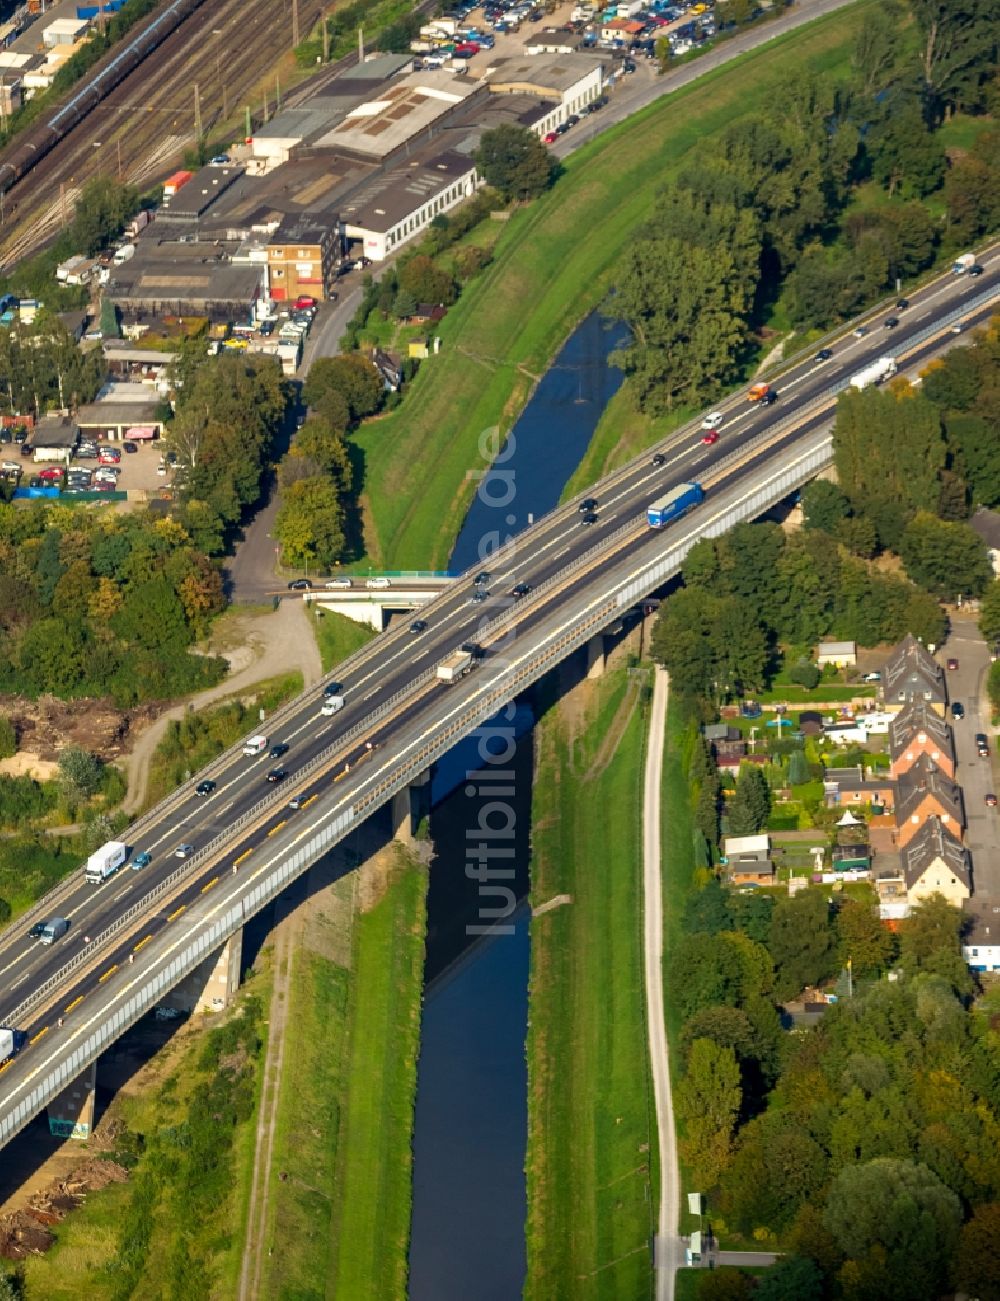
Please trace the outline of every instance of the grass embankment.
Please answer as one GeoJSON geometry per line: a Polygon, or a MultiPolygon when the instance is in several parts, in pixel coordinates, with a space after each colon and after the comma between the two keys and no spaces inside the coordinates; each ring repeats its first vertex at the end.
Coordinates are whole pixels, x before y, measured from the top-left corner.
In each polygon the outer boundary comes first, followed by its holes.
{"type": "MultiPolygon", "coordinates": [[[[832,74],[848,67],[854,35],[868,0],[863,0],[705,74],[697,83],[666,96],[573,154],[552,193],[514,215],[497,245],[495,259],[441,322],[442,354],[425,362],[399,410],[362,427],[356,437],[365,457],[366,542],[372,562],[402,568],[443,568],[490,453],[482,451],[481,435],[496,425],[506,431],[574,325],[607,296],[624,250],[673,175],[704,148],[704,142],[744,116],[754,118],[791,67],[832,74]]],[[[600,423],[588,461],[596,473],[658,437],[645,420],[633,421],[624,400],[600,423]]]]}
{"type": "Polygon", "coordinates": [[[648,1295],[651,1285],[653,1114],[647,1052],[641,942],[641,796],[645,729],[638,683],[618,670],[596,685],[586,684],[577,689],[588,702],[585,722],[577,723],[577,695],[545,716],[536,731],[539,747],[533,814],[532,904],[535,909],[562,894],[571,898],[531,921],[532,960],[528,1046],[529,1085],[527,1298],[616,1298],[648,1295]]]}
{"type": "Polygon", "coordinates": [[[270,1216],[265,1231],[276,1252],[263,1261],[261,1296],[353,1298],[405,1296],[411,1196],[411,1141],[422,989],[425,919],[426,871],[397,845],[386,851],[388,876],[380,877],[380,897],[364,902],[372,883],[356,873],[336,884],[330,908],[312,918],[294,962],[289,995],[288,1032],[292,1038],[280,1087],[271,1175],[270,1216]]]}
{"type": "Polygon", "coordinates": [[[313,610],[311,606],[313,627],[321,659],[324,674],[375,637],[375,631],[369,625],[358,623],[348,617],[334,612],[313,610]]]}
{"type": "Polygon", "coordinates": [[[57,1243],[47,1255],[26,1260],[24,1267],[26,1301],[79,1301],[123,1301],[135,1297],[219,1297],[234,1296],[242,1243],[241,1220],[249,1189],[254,1137],[253,1117],[259,1092],[264,1010],[270,977],[263,971],[241,995],[232,1009],[205,1032],[183,1029],[112,1103],[111,1117],[126,1123],[114,1155],[132,1166],[130,1181],[89,1195],[85,1203],[56,1228],[57,1243]]]}
{"type": "Polygon", "coordinates": [[[170,721],[165,735],[150,759],[146,806],[151,807],[240,738],[260,726],[259,710],[264,709],[268,714],[303,691],[302,674],[296,671],[286,675],[264,680],[230,700],[170,721]]]}

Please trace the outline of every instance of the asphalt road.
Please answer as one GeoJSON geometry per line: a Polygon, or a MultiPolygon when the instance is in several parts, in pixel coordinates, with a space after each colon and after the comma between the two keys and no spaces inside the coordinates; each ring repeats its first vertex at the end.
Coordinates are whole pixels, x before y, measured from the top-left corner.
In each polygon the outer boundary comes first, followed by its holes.
{"type": "Polygon", "coordinates": [[[973,863],[973,890],[977,898],[1000,899],[1000,856],[997,852],[997,842],[1000,835],[1000,810],[986,807],[985,794],[998,792],[995,773],[997,739],[991,734],[989,704],[986,692],[986,679],[990,665],[988,648],[980,634],[975,618],[955,616],[947,640],[935,657],[944,665],[950,657],[958,659],[959,668],[946,673],[950,702],[959,700],[965,708],[965,717],[960,721],[952,720],[957,762],[956,779],[962,787],[967,821],[966,841],[973,863]],[[987,759],[979,758],[974,737],[980,731],[990,737],[991,756],[987,759]]]}
{"type": "MultiPolygon", "coordinates": [[[[51,1031],[57,1015],[69,1016],[96,987],[149,941],[232,870],[231,889],[258,875],[263,845],[278,852],[349,806],[358,807],[370,773],[390,775],[405,756],[420,756],[467,696],[485,692],[495,674],[542,643],[557,644],[568,603],[594,603],[595,575],[603,584],[652,562],[664,550],[665,538],[645,525],[645,506],[668,489],[694,477],[709,487],[708,498],[742,482],[749,466],[761,466],[828,422],[832,406],[829,388],[887,349],[884,330],[838,341],[829,362],[800,361],[777,384],[782,396],[775,406],[762,409],[738,395],[722,407],[726,417],[718,444],[705,445],[696,422],[676,434],[659,449],[666,463],[653,467],[648,453],[591,490],[598,501],[596,523],[583,525],[575,502],[556,510],[525,531],[497,561],[487,602],[472,605],[471,573],[420,611],[429,626],[416,636],[405,625],[378,638],[354,659],[344,681],[345,709],[330,718],[319,715],[320,689],[305,693],[283,716],[281,728],[263,725],[270,739],[290,746],[280,763],[292,774],[282,788],[270,787],[265,778],[275,759],[227,756],[205,770],[218,784],[209,796],[200,799],[188,789],[159,805],[132,848],[153,853],[153,863],[140,873],[124,869],[99,888],[87,885],[78,871],[52,893],[51,913],[70,918],[70,934],[48,949],[28,940],[21,924],[0,935],[0,1025],[31,993],[133,905],[142,905],[136,921],[89,952],[87,960],[58,983],[59,1002],[35,1013],[24,1028],[34,1035],[51,1031]],[[461,642],[484,639],[487,653],[479,669],[460,687],[449,688],[423,677],[461,642]],[[554,583],[517,604],[516,623],[483,636],[490,623],[516,605],[509,592],[516,581],[538,589],[550,578],[554,583]],[[143,904],[146,894],[180,867],[183,875],[163,899],[143,904]],[[183,867],[173,851],[183,841],[212,852],[183,867]],[[316,805],[294,812],[287,809],[287,796],[301,789],[316,805]],[[297,781],[295,773],[322,754],[322,770],[297,781]],[[248,827],[234,834],[233,823],[256,808],[248,827]],[[372,723],[373,712],[392,701],[390,714],[372,723]],[[559,582],[576,559],[584,563],[559,582]]],[[[978,281],[949,277],[916,294],[893,338],[894,352],[912,366],[954,341],[945,327],[904,355],[907,335],[922,332],[931,318],[949,313],[974,294],[1000,297],[1000,257],[992,252],[978,281]]],[[[13,1077],[30,1068],[31,1049],[9,1067],[13,1077]]]]}

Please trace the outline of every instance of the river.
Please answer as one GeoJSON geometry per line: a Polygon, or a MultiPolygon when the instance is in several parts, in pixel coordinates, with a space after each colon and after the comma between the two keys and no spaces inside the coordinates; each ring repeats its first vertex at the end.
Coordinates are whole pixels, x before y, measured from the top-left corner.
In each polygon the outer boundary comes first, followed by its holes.
{"type": "MultiPolygon", "coordinates": [[[[533,751],[531,711],[522,703],[511,717],[494,720],[458,746],[437,766],[432,783],[431,831],[435,847],[428,898],[428,942],[414,1137],[414,1189],[410,1255],[410,1296],[415,1301],[512,1301],[521,1295],[526,1271],[524,1230],[526,1208],[527,1074],[524,1050],[528,1022],[529,920],[527,905],[533,751]],[[512,909],[489,930],[488,910],[503,905],[512,909]],[[514,864],[510,880],[488,874],[498,866],[514,864]]],[[[462,571],[485,560],[484,540],[500,530],[511,537],[554,506],[588,446],[604,408],[623,377],[607,360],[624,336],[596,313],[582,321],[539,384],[471,506],[451,558],[450,572],[462,571]]]]}

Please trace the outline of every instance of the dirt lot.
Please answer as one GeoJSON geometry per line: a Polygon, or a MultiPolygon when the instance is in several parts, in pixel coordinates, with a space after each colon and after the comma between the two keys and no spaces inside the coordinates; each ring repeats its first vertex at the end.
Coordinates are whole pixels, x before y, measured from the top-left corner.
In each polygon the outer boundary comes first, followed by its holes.
{"type": "Polygon", "coordinates": [[[12,720],[19,738],[19,752],[14,760],[4,761],[3,771],[17,775],[16,771],[6,765],[19,761],[24,765],[34,765],[37,775],[50,771],[47,765],[56,763],[60,751],[68,745],[77,745],[107,761],[119,760],[134,744],[133,732],[142,732],[169,704],[148,704],[128,710],[117,709],[109,700],[99,701],[85,700],[63,701],[51,696],[43,696],[33,701],[17,696],[0,696],[0,713],[12,720]]]}

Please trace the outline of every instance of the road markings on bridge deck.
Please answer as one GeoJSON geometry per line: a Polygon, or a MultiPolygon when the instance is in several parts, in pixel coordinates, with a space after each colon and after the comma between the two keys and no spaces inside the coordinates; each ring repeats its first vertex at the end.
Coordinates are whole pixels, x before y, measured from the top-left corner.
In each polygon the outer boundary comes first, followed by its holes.
{"type": "Polygon", "coordinates": [[[40,1041],[48,1032],[50,1027],[46,1026],[39,1031],[29,1040],[29,1044],[33,1045],[40,1041]]]}
{"type": "Polygon", "coordinates": [[[287,820],[283,820],[268,830],[267,834],[269,837],[274,835],[286,825],[287,825],[287,820]]]}
{"type": "Polygon", "coordinates": [[[200,893],[203,894],[210,890],[218,881],[220,877],[216,876],[206,883],[201,889],[200,893]]]}
{"type": "Polygon", "coordinates": [[[64,1014],[68,1015],[72,1011],[82,1002],[84,997],[83,995],[80,995],[64,1008],[64,1014]]]}
{"type": "Polygon", "coordinates": [[[133,948],[133,952],[137,952],[148,943],[152,941],[153,937],[151,933],[139,941],[133,948]]]}
{"type": "Polygon", "coordinates": [[[236,867],[250,856],[253,851],[253,846],[247,849],[234,860],[233,866],[236,867]]]}
{"type": "Polygon", "coordinates": [[[167,922],[171,922],[181,915],[186,910],[186,904],[182,904],[166,917],[167,922]]]}
{"type": "Polygon", "coordinates": [[[103,983],[113,975],[118,969],[118,964],[113,964],[108,970],[103,973],[99,979],[99,983],[103,983]]]}

